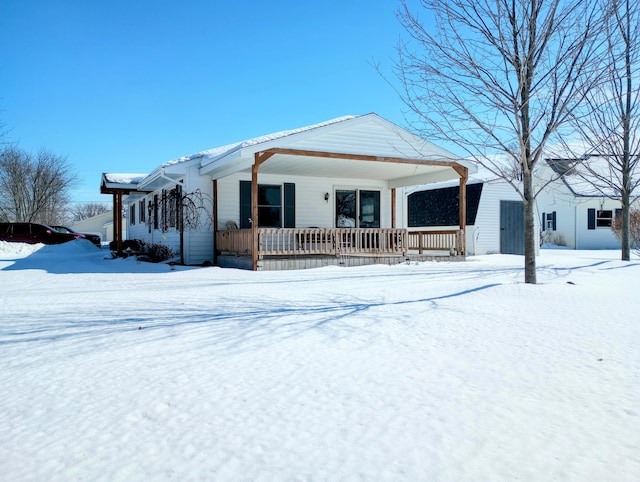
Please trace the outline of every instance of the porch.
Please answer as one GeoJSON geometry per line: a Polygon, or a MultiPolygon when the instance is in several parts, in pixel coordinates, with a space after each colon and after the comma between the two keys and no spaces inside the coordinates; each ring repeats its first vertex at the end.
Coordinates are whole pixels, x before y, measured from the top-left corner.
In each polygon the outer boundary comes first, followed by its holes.
{"type": "MultiPolygon", "coordinates": [[[[417,231],[395,228],[257,228],[257,269],[264,270],[301,269],[333,265],[344,266],[356,266],[372,264],[396,264],[409,261],[448,260],[464,260],[464,241],[463,230],[417,231]]],[[[219,230],[216,234],[217,265],[247,269],[253,269],[254,252],[253,233],[251,229],[237,229],[232,230],[219,230]]]]}

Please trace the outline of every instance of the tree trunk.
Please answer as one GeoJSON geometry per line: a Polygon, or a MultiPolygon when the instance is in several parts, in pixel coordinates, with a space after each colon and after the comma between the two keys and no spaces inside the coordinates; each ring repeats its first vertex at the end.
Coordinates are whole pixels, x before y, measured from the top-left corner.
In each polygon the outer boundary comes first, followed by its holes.
{"type": "Polygon", "coordinates": [[[630,244],[630,196],[627,190],[623,189],[621,199],[621,261],[630,261],[630,251],[631,253],[630,244]]]}
{"type": "Polygon", "coordinates": [[[525,170],[523,174],[524,214],[524,245],[525,267],[525,283],[537,284],[536,269],[536,255],[537,239],[535,229],[535,199],[533,187],[533,177],[530,171],[525,170]]]}

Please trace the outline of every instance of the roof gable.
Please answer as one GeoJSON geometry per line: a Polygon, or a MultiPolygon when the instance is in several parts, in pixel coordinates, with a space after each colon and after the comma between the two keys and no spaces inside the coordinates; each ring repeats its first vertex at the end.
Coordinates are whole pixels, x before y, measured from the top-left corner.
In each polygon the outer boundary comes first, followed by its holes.
{"type": "Polygon", "coordinates": [[[390,187],[399,187],[459,178],[452,169],[452,165],[467,167],[470,174],[478,170],[473,163],[461,159],[451,153],[373,113],[359,116],[346,116],[300,128],[282,131],[203,151],[169,161],[161,165],[137,183],[138,190],[154,190],[170,181],[175,183],[187,172],[187,166],[198,166],[200,174],[220,179],[235,173],[247,173],[251,171],[257,153],[279,151],[261,167],[261,171],[280,175],[383,180],[388,182],[390,187]],[[344,155],[340,160],[331,154],[344,155]]]}
{"type": "MultiPolygon", "coordinates": [[[[575,197],[592,197],[616,199],[620,197],[619,191],[612,186],[622,185],[621,171],[608,162],[605,156],[597,155],[589,155],[583,158],[554,158],[546,159],[546,163],[575,197]]],[[[633,197],[639,194],[637,188],[632,193],[633,197]]]]}
{"type": "Polygon", "coordinates": [[[203,156],[201,173],[211,173],[239,159],[244,159],[245,163],[238,170],[247,169],[253,162],[253,154],[275,147],[300,149],[304,150],[395,157],[411,159],[417,159],[451,161],[460,161],[455,155],[372,113],[360,116],[347,116],[303,128],[262,136],[232,145],[199,153],[203,156]]]}

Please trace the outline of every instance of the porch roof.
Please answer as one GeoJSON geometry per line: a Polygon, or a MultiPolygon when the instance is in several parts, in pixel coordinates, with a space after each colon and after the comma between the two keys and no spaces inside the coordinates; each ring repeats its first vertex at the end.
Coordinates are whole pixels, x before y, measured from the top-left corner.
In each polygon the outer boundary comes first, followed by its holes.
{"type": "Polygon", "coordinates": [[[265,174],[386,181],[391,188],[436,182],[458,178],[459,174],[453,166],[466,167],[471,173],[476,171],[476,166],[374,114],[368,114],[360,117],[345,117],[306,128],[274,134],[200,153],[201,159],[200,173],[218,179],[237,173],[250,173],[257,153],[270,153],[269,161],[261,165],[260,172],[265,174]]]}
{"type": "Polygon", "coordinates": [[[112,194],[117,191],[127,194],[138,189],[138,184],[148,175],[146,174],[116,173],[103,173],[102,176],[100,189],[102,194],[112,194]]]}

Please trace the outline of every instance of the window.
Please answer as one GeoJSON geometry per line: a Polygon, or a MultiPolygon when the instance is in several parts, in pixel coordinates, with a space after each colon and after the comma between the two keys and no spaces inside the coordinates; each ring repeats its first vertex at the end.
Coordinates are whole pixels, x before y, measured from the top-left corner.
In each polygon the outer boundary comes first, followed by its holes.
{"type": "Polygon", "coordinates": [[[545,228],[548,230],[553,230],[553,214],[551,213],[547,213],[546,215],[545,228]]]}
{"type": "Polygon", "coordinates": [[[613,216],[613,210],[597,210],[593,208],[587,209],[588,219],[588,229],[591,230],[602,227],[605,228],[609,228],[612,226],[613,216]]]}
{"type": "Polygon", "coordinates": [[[143,199],[139,201],[139,219],[140,223],[145,223],[146,221],[146,207],[145,200],[143,199]]]}
{"type": "Polygon", "coordinates": [[[380,228],[380,192],[368,190],[336,190],[335,194],[336,210],[335,225],[339,228],[365,227],[380,228]]]}
{"type": "Polygon", "coordinates": [[[277,185],[258,185],[258,211],[259,227],[282,227],[281,219],[282,207],[281,190],[281,186],[277,185]]]}
{"type": "Polygon", "coordinates": [[[166,226],[167,228],[168,222],[168,211],[167,207],[168,199],[168,195],[167,191],[163,189],[162,192],[161,202],[162,204],[162,229],[164,230],[166,226]]]}
{"type": "MultiPolygon", "coordinates": [[[[427,190],[414,192],[408,196],[408,227],[441,226],[459,226],[459,187],[451,187],[427,190]]],[[[479,203],[483,188],[483,183],[467,184],[466,195],[466,225],[475,225],[479,203]]]]}
{"type": "Polygon", "coordinates": [[[181,204],[181,191],[180,186],[176,186],[176,187],[168,192],[169,199],[168,200],[168,223],[169,227],[178,227],[178,215],[180,210],[181,204]]]}
{"type": "Polygon", "coordinates": [[[542,231],[556,231],[556,213],[555,211],[551,213],[542,213],[542,231]]]}
{"type": "Polygon", "coordinates": [[[135,204],[131,204],[130,207],[130,214],[129,218],[130,225],[135,225],[136,221],[136,217],[135,216],[136,212],[136,208],[135,204]]]}
{"type": "Polygon", "coordinates": [[[597,210],[596,215],[596,227],[611,227],[613,218],[613,210],[597,210]]]}
{"type": "MultiPolygon", "coordinates": [[[[261,184],[258,185],[258,217],[259,227],[284,227],[291,228],[295,227],[295,184],[291,183],[284,183],[283,185],[261,184]]],[[[240,181],[240,215],[239,224],[241,229],[246,229],[251,227],[251,192],[252,183],[249,181],[240,181]]]]}

